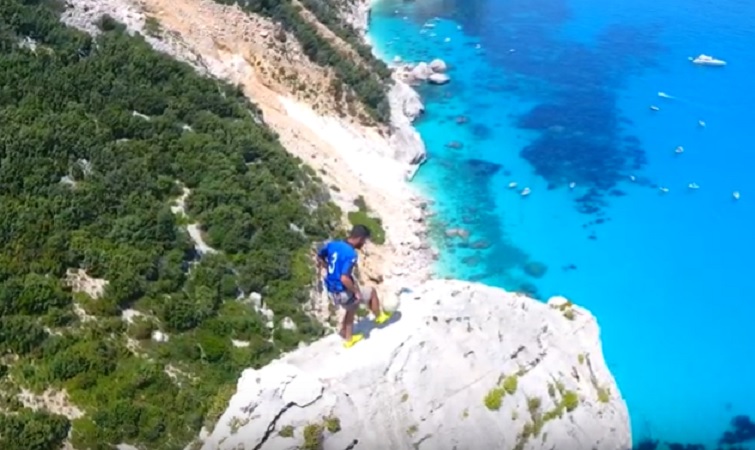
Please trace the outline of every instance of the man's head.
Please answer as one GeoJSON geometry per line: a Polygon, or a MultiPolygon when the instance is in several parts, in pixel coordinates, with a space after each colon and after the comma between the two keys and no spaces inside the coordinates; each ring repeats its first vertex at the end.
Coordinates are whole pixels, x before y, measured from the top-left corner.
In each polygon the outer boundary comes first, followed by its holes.
{"type": "Polygon", "coordinates": [[[361,225],[354,225],[351,231],[347,240],[353,247],[360,250],[371,236],[371,232],[367,226],[361,225]]]}

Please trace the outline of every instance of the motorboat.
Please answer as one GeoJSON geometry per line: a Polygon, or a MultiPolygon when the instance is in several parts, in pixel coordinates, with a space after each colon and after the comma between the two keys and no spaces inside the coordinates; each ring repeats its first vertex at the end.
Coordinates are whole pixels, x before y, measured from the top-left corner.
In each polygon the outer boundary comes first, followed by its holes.
{"type": "Polygon", "coordinates": [[[684,148],[682,146],[678,146],[675,150],[676,155],[677,154],[680,154],[684,152],[684,148]]]}
{"type": "Polygon", "coordinates": [[[660,111],[660,108],[658,106],[652,105],[649,108],[653,111],[660,111]]]}
{"type": "Polygon", "coordinates": [[[699,189],[699,185],[697,183],[691,182],[693,183],[689,183],[688,186],[689,189],[693,189],[694,190],[699,189]]]}
{"type": "Polygon", "coordinates": [[[690,58],[693,63],[698,65],[713,66],[724,66],[727,64],[726,61],[714,58],[708,55],[702,54],[695,58],[690,58]]]}
{"type": "Polygon", "coordinates": [[[528,196],[531,192],[531,190],[529,187],[525,187],[521,192],[520,195],[524,197],[528,196]]]}
{"type": "Polygon", "coordinates": [[[740,192],[738,191],[734,191],[732,195],[735,201],[740,199],[740,192]]]}
{"type": "Polygon", "coordinates": [[[510,189],[513,189],[517,187],[517,183],[515,182],[510,182],[508,185],[509,190],[510,189]]]}

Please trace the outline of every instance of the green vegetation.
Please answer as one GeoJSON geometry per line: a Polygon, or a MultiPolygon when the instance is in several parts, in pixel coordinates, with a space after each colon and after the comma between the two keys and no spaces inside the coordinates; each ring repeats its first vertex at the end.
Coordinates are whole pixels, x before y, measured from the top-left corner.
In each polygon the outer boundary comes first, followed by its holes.
{"type": "Polygon", "coordinates": [[[585,360],[585,355],[581,353],[578,356],[578,362],[580,365],[584,364],[585,360]]]}
{"type": "Polygon", "coordinates": [[[408,427],[407,432],[408,435],[412,436],[418,432],[418,428],[417,425],[410,425],[412,426],[408,427]]]}
{"type": "Polygon", "coordinates": [[[305,54],[313,62],[321,66],[333,69],[337,77],[330,89],[337,101],[344,97],[344,85],[352,90],[365,108],[371,119],[380,123],[388,123],[390,116],[390,109],[387,98],[387,85],[390,81],[390,72],[384,63],[373,56],[369,48],[359,43],[359,37],[356,31],[344,24],[339,17],[339,10],[326,2],[303,0],[304,4],[317,19],[352,46],[361,57],[361,61],[354,61],[353,56],[339,50],[336,45],[321,34],[315,25],[302,18],[301,7],[292,0],[215,0],[220,3],[229,4],[238,4],[246,11],[268,17],[281,24],[284,29],[292,33],[300,43],[305,54]]]}
{"type": "Polygon", "coordinates": [[[604,403],[609,403],[610,401],[610,392],[607,388],[599,387],[597,388],[598,396],[597,394],[598,400],[599,402],[604,403]]]}
{"type": "Polygon", "coordinates": [[[358,211],[353,211],[348,213],[347,216],[352,225],[363,225],[369,228],[372,233],[371,241],[377,245],[381,245],[385,243],[385,231],[382,225],[381,219],[371,215],[368,207],[363,197],[359,196],[354,202],[358,209],[358,211]]]}
{"type": "Polygon", "coordinates": [[[0,2],[0,87],[0,205],[0,354],[5,355],[4,380],[40,393],[44,389],[64,390],[85,415],[71,423],[61,416],[31,412],[6,397],[0,418],[0,449],[56,450],[72,425],[72,445],[79,449],[104,450],[122,442],[153,450],[181,449],[195,437],[203,424],[212,425],[223,412],[242,368],[262,366],[299,342],[321,336],[322,328],[303,310],[314,275],[309,256],[313,243],[329,237],[340,215],[317,178],[302,169],[302,163],[289,156],[262,122],[257,108],[244,99],[241,90],[197,75],[191,68],[153,51],[140,37],[129,37],[116,22],[106,17],[100,25],[103,32],[97,39],[63,26],[47,2],[10,0],[0,2]],[[109,282],[101,299],[71,292],[62,281],[70,267],[109,282]],[[297,330],[267,329],[264,318],[240,299],[252,292],[260,293],[278,321],[289,316],[297,325],[297,330]],[[198,259],[183,224],[199,222],[205,241],[219,252],[198,259]],[[186,219],[177,218],[169,208],[184,186],[190,190],[186,219]],[[145,317],[129,324],[119,315],[128,307],[145,317]],[[151,341],[153,330],[168,334],[168,342],[151,341]],[[76,302],[95,320],[85,320],[73,310],[76,302]],[[230,339],[247,341],[248,347],[234,347],[230,339]],[[18,45],[27,37],[37,46],[18,45]]]}
{"type": "Polygon", "coordinates": [[[294,427],[290,425],[286,425],[278,432],[279,436],[283,437],[284,438],[292,438],[294,435],[294,427]]]}
{"type": "Polygon", "coordinates": [[[499,378],[498,385],[489,391],[484,399],[484,403],[487,408],[492,411],[496,411],[500,409],[503,399],[506,394],[512,395],[516,392],[518,384],[518,374],[507,377],[503,375],[499,378]]]}
{"type": "Polygon", "coordinates": [[[325,429],[331,433],[338,433],[341,429],[340,418],[333,416],[329,416],[324,419],[325,429]]]}
{"type": "Polygon", "coordinates": [[[488,393],[484,398],[484,404],[489,410],[494,411],[499,410],[502,404],[502,401],[505,396],[506,392],[503,387],[496,387],[491,389],[488,393]]]}
{"type": "MultiPolygon", "coordinates": [[[[542,402],[540,398],[528,398],[528,411],[530,415],[530,420],[523,426],[514,449],[522,450],[527,442],[530,438],[539,436],[546,423],[557,418],[561,418],[565,412],[571,412],[577,408],[580,402],[578,395],[574,391],[566,391],[562,383],[557,382],[555,386],[549,382],[548,387],[549,394],[556,404],[552,409],[543,413],[541,410],[542,402]],[[561,397],[560,401],[556,401],[556,387],[561,397]]],[[[545,440],[545,433],[543,436],[543,443],[545,440]]]]}
{"type": "Polygon", "coordinates": [[[511,376],[507,376],[503,382],[503,387],[508,395],[512,395],[516,392],[518,384],[518,377],[515,375],[511,376]]]}
{"type": "Polygon", "coordinates": [[[149,16],[145,20],[145,24],[144,28],[147,34],[153,36],[160,36],[162,29],[161,25],[155,17],[149,16]]]}
{"type": "Polygon", "coordinates": [[[302,450],[322,450],[324,441],[323,429],[322,425],[318,424],[310,424],[305,427],[303,432],[304,436],[304,442],[302,445],[302,450]]]}
{"type": "Polygon", "coordinates": [[[311,11],[320,22],[325,25],[341,39],[350,45],[369,66],[374,69],[381,79],[386,80],[390,78],[391,73],[386,64],[374,56],[372,48],[364,43],[359,33],[354,27],[342,20],[341,15],[338,10],[337,3],[332,1],[328,2],[319,0],[300,0],[307,10],[311,11]]]}
{"type": "Polygon", "coordinates": [[[565,408],[567,412],[571,412],[576,409],[579,404],[579,399],[576,393],[572,391],[567,391],[564,395],[562,399],[562,404],[565,408]]]}
{"type": "Polygon", "coordinates": [[[4,450],[46,450],[59,448],[61,443],[66,437],[70,428],[70,424],[66,418],[42,412],[37,412],[26,409],[16,414],[0,415],[0,447],[4,450]]]}

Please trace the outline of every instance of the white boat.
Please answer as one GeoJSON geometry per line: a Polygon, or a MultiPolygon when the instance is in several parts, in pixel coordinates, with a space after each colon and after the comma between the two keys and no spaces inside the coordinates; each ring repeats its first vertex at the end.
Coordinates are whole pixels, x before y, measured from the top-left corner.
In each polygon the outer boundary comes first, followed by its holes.
{"type": "Polygon", "coordinates": [[[699,119],[698,124],[699,126],[704,128],[705,126],[706,128],[706,123],[704,121],[700,120],[699,119]]]}
{"type": "Polygon", "coordinates": [[[652,105],[649,108],[653,111],[660,111],[660,108],[658,106],[652,105]]]}
{"type": "Polygon", "coordinates": [[[732,195],[735,200],[739,200],[740,199],[740,195],[739,191],[734,191],[732,195]]]}
{"type": "Polygon", "coordinates": [[[714,58],[708,55],[702,54],[695,58],[690,58],[693,63],[698,65],[713,66],[724,66],[727,64],[726,61],[714,58]]]}
{"type": "Polygon", "coordinates": [[[515,182],[510,182],[508,185],[509,190],[510,189],[513,189],[517,187],[517,183],[515,182]]]}
{"type": "Polygon", "coordinates": [[[691,189],[696,190],[694,189],[699,189],[699,185],[696,183],[693,182],[688,184],[688,188],[691,189]]]}
{"type": "Polygon", "coordinates": [[[571,182],[569,185],[570,190],[571,189],[574,189],[576,187],[576,183],[575,182],[571,182]]]}
{"type": "Polygon", "coordinates": [[[664,194],[669,192],[669,189],[666,187],[659,187],[659,191],[664,194]]]}
{"type": "Polygon", "coordinates": [[[524,197],[529,195],[531,192],[530,188],[526,187],[521,191],[521,193],[520,195],[524,197]]]}
{"type": "Polygon", "coordinates": [[[675,150],[675,153],[680,154],[684,152],[684,148],[682,146],[678,146],[675,150]]]}
{"type": "Polygon", "coordinates": [[[657,93],[658,97],[670,99],[674,98],[673,97],[662,91],[657,93]]]}

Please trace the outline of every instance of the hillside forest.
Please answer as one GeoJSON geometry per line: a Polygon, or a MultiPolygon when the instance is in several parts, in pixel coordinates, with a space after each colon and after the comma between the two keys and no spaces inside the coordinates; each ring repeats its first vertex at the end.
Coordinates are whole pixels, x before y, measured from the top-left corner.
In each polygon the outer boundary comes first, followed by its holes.
{"type": "Polygon", "coordinates": [[[199,76],[192,68],[153,51],[140,36],[128,36],[121,25],[106,17],[99,24],[102,32],[95,38],[60,24],[58,6],[40,0],[0,0],[0,333],[0,448],[4,450],[58,450],[68,434],[75,449],[104,450],[123,442],[152,450],[181,450],[195,438],[203,425],[211,428],[224,409],[243,368],[262,366],[284,351],[322,335],[323,329],[305,312],[314,276],[310,256],[314,243],[332,235],[341,217],[313,170],[287,153],[239,88],[199,76]],[[71,269],[106,282],[102,295],[89,295],[65,282],[71,269]],[[198,255],[185,226],[198,223],[204,240],[217,251],[198,255]],[[64,393],[69,412],[63,414],[59,398],[47,408],[30,408],[25,398],[57,398],[53,393],[64,393]],[[185,215],[175,212],[178,197],[187,192],[185,215]],[[274,315],[260,314],[258,298],[274,315]],[[282,327],[283,318],[290,318],[296,327],[282,327]]]}

